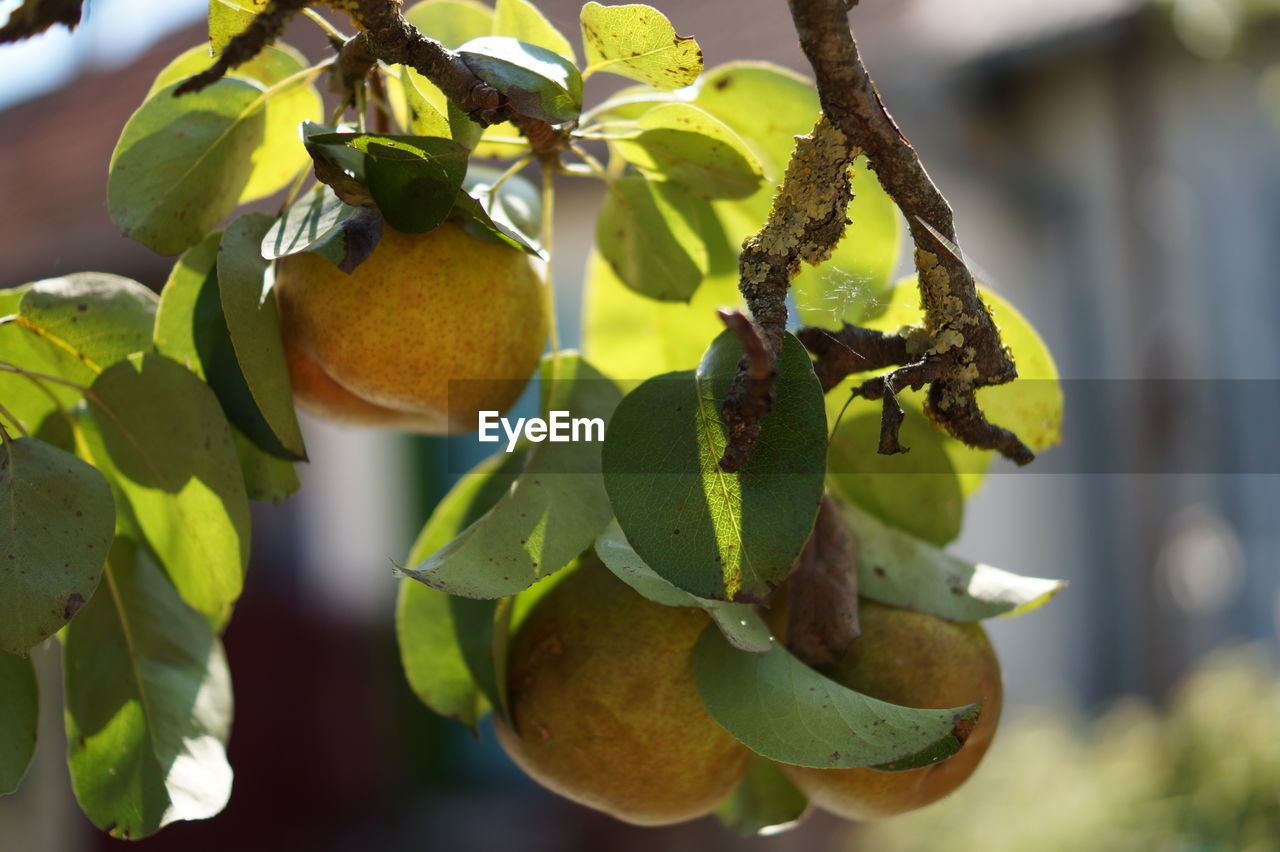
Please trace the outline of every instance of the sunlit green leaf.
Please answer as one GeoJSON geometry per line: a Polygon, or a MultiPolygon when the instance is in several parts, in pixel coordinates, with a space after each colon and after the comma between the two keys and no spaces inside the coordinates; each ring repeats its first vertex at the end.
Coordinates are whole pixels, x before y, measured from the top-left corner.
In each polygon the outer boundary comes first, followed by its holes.
{"type": "Polygon", "coordinates": [[[33,759],[37,738],[38,708],[38,686],[32,660],[0,651],[0,797],[16,791],[33,759]]]}
{"type": "Polygon", "coordinates": [[[0,651],[21,655],[63,627],[95,592],[115,529],[115,506],[108,483],[99,471],[72,455],[34,438],[5,439],[0,445],[0,553],[0,651]]]}
{"type": "Polygon", "coordinates": [[[90,822],[115,837],[137,839],[151,834],[172,821],[207,818],[221,811],[230,796],[232,773],[224,755],[232,714],[231,684],[223,650],[203,616],[187,607],[142,548],[121,537],[112,548],[103,586],[65,632],[64,661],[68,761],[74,793],[90,822]]]}
{"type": "Polygon", "coordinates": [[[724,328],[716,313],[716,308],[732,308],[742,305],[736,275],[719,274],[706,277],[689,302],[661,302],[635,292],[625,285],[597,251],[593,251],[588,260],[584,301],[583,344],[586,355],[603,370],[627,386],[658,374],[696,367],[706,347],[724,328]]]}
{"type": "Polygon", "coordinates": [[[198,92],[174,98],[175,84],[153,92],[127,121],[110,161],[108,183],[108,209],[114,223],[127,235],[163,254],[176,254],[197,243],[234,208],[253,174],[253,154],[264,139],[266,120],[264,89],[258,84],[239,79],[223,79],[198,92]]]}
{"type": "Polygon", "coordinates": [[[773,638],[767,625],[753,606],[699,598],[678,588],[660,576],[642,560],[627,541],[616,521],[610,524],[596,540],[595,551],[605,565],[617,576],[646,598],[667,606],[697,607],[706,610],[730,643],[741,650],[756,653],[765,653],[773,645],[773,638]]]}
{"type": "Polygon", "coordinates": [[[408,8],[404,14],[405,19],[425,35],[440,42],[447,48],[454,49],[472,39],[492,34],[494,23],[494,11],[487,6],[473,0],[425,0],[408,8]]]}
{"type": "MultiPolygon", "coordinates": [[[[282,42],[264,48],[252,59],[235,67],[227,76],[261,84],[268,92],[262,141],[251,154],[253,171],[238,200],[245,203],[270,195],[286,186],[307,163],[308,157],[299,140],[298,127],[302,121],[319,121],[323,114],[323,103],[311,77],[299,76],[308,64],[302,53],[282,42]]],[[[198,45],[182,53],[160,72],[148,96],[160,89],[199,73],[214,63],[207,45],[198,45]]]]}
{"type": "MultiPolygon", "coordinates": [[[[601,445],[594,441],[538,443],[531,448],[523,472],[508,492],[490,510],[440,550],[405,573],[430,586],[461,597],[494,598],[511,595],[560,570],[590,545],[612,517],[599,472],[601,445]]],[[[561,355],[555,380],[550,383],[545,410],[570,411],[575,418],[598,418],[607,424],[620,395],[615,385],[579,357],[561,355]]],[[[541,377],[546,381],[553,365],[550,359],[544,361],[541,377]]]]}
{"type": "Polygon", "coordinates": [[[612,183],[596,222],[596,242],[599,253],[610,265],[619,279],[631,289],[650,298],[667,301],[689,301],[709,270],[709,250],[704,239],[718,224],[709,203],[692,197],[675,185],[630,175],[612,183]]]}
{"type": "Polygon", "coordinates": [[[20,301],[17,311],[20,323],[27,325],[95,368],[103,368],[133,353],[151,348],[151,332],[158,301],[154,293],[134,280],[107,273],[84,272],[32,283],[20,301]]]}
{"type": "Polygon", "coordinates": [[[237,453],[248,499],[258,501],[278,504],[298,490],[301,484],[294,463],[269,454],[260,448],[232,425],[231,430],[237,453]]]}
{"type": "Polygon", "coordinates": [[[217,282],[225,321],[240,369],[259,411],[280,443],[293,459],[305,459],[306,453],[293,404],[292,389],[284,352],[275,298],[263,289],[269,263],[261,257],[260,246],[274,219],[270,214],[249,212],[231,222],[223,234],[217,257],[217,282]]]}
{"type": "Polygon", "coordinates": [[[572,62],[577,58],[569,40],[528,0],[497,0],[492,35],[506,36],[553,51],[572,62]]]}
{"type": "Polygon", "coordinates": [[[697,370],[652,378],[633,391],[620,404],[607,434],[603,456],[605,482],[613,509],[629,542],[652,569],[676,586],[699,597],[742,602],[763,602],[783,582],[811,533],[822,493],[826,456],[826,436],[822,394],[804,346],[788,334],[777,367],[776,398],[743,469],[730,475],[717,465],[727,441],[719,410],[737,371],[742,352],[739,340],[726,330],[711,346],[697,370]]]}
{"type": "Polygon", "coordinates": [[[94,429],[84,429],[93,463],[110,476],[127,500],[140,527],[185,602],[203,613],[217,614],[241,592],[248,553],[250,523],[248,505],[235,447],[220,405],[209,386],[179,364],[160,355],[149,354],[112,365],[94,381],[89,399],[94,429]]]}
{"type": "Polygon", "coordinates": [[[446,100],[440,90],[411,68],[402,67],[401,81],[407,108],[408,127],[413,134],[421,136],[431,136],[451,138],[452,134],[446,106],[441,106],[438,102],[446,100]]]}
{"type": "Polygon", "coordinates": [[[843,768],[892,764],[899,770],[936,763],[956,752],[963,745],[955,730],[978,719],[979,705],[947,709],[913,709],[890,704],[850,690],[803,664],[778,643],[766,654],[748,654],[733,648],[718,631],[707,629],[693,652],[693,665],[698,688],[710,714],[734,736],[758,754],[781,763],[819,768],[843,768]]]}
{"type": "Polygon", "coordinates": [[[732,129],[697,106],[682,102],[657,105],[641,115],[637,122],[635,134],[619,136],[611,141],[611,147],[629,162],[646,172],[678,184],[694,195],[703,198],[743,198],[755,192],[760,185],[763,169],[756,157],[732,129]]]}
{"type": "Polygon", "coordinates": [[[838,500],[841,515],[853,531],[857,546],[859,594],[880,602],[928,613],[953,621],[974,621],[1001,615],[1019,614],[1040,606],[1065,586],[1063,581],[1017,575],[982,564],[973,564],[957,558],[918,538],[883,523],[849,502],[838,500]]]}
{"type": "Polygon", "coordinates": [[[232,38],[245,30],[252,21],[255,14],[264,10],[269,0],[210,0],[208,17],[210,45],[206,49],[206,54],[210,49],[213,55],[220,54],[232,38]]]}
{"type": "Polygon", "coordinates": [[[960,532],[964,509],[964,491],[945,447],[947,435],[934,427],[918,409],[907,409],[900,433],[903,443],[912,449],[908,454],[883,455],[877,452],[881,423],[880,408],[863,403],[855,414],[846,413],[830,444],[828,465],[829,477],[843,495],[880,520],[939,546],[953,540],[960,532]]]}
{"type": "MultiPolygon", "coordinates": [[[[95,368],[57,341],[41,335],[34,329],[10,321],[0,325],[0,364],[12,365],[29,372],[59,378],[83,387],[90,384],[96,374],[95,368]]],[[[17,419],[20,429],[34,435],[47,418],[65,416],[81,397],[80,390],[61,383],[0,370],[0,403],[9,414],[17,419]]]]}
{"type": "Polygon", "coordinates": [[[643,4],[604,6],[596,2],[589,2],[581,9],[581,26],[587,65],[583,76],[599,71],[606,71],[663,89],[675,89],[694,83],[703,69],[702,51],[694,38],[678,36],[670,21],[658,10],[643,4]]]}

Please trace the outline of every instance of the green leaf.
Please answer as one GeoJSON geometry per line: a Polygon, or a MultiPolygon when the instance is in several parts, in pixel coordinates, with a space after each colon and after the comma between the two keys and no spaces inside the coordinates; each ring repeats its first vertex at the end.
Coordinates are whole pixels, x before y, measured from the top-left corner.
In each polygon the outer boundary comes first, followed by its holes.
{"type": "Polygon", "coordinates": [[[669,103],[656,106],[644,113],[637,122],[638,133],[611,138],[611,147],[626,160],[646,172],[680,185],[694,195],[703,198],[742,198],[752,195],[760,186],[764,168],[733,130],[697,106],[684,103],[669,103]]]}
{"type": "Polygon", "coordinates": [[[530,240],[536,239],[542,231],[542,198],[539,189],[531,182],[518,174],[507,176],[494,193],[489,191],[503,175],[503,170],[483,165],[471,165],[464,183],[464,191],[479,200],[493,219],[520,233],[530,240]]]}
{"type": "MultiPolygon", "coordinates": [[[[409,128],[414,135],[452,138],[453,134],[446,106],[442,108],[438,102],[446,100],[441,91],[413,69],[403,65],[402,70],[401,81],[406,101],[409,128]]],[[[469,149],[475,145],[466,145],[469,149]]],[[[463,140],[455,140],[461,144],[463,140]]]]}
{"type": "Polygon", "coordinates": [[[745,776],[729,797],[716,808],[715,815],[725,826],[743,836],[768,836],[786,831],[800,821],[808,807],[808,799],[773,762],[753,755],[745,776]]]}
{"type": "Polygon", "coordinates": [[[829,478],[844,496],[878,519],[938,546],[943,546],[957,537],[961,529],[964,507],[964,491],[945,447],[946,435],[930,423],[923,413],[914,408],[907,409],[899,435],[912,452],[885,456],[876,452],[882,422],[879,407],[866,406],[859,414],[846,414],[831,440],[828,466],[829,478]]]}
{"type": "MultiPolygon", "coordinates": [[[[14,321],[0,323],[0,363],[14,365],[28,371],[60,378],[85,387],[94,380],[95,369],[60,343],[14,321]]],[[[61,417],[73,407],[82,395],[79,390],[56,382],[35,379],[7,371],[0,371],[0,402],[28,434],[36,434],[49,417],[61,417]]]]}
{"type": "Polygon", "coordinates": [[[74,793],[86,815],[96,826],[115,837],[135,839],[147,836],[173,821],[208,818],[223,810],[230,793],[232,772],[224,754],[232,715],[231,683],[223,650],[205,619],[185,605],[143,548],[121,538],[112,548],[104,586],[66,630],[64,660],[68,760],[74,793]]]}
{"type": "MultiPolygon", "coordinates": [[[[308,155],[299,141],[298,127],[301,122],[321,120],[323,113],[323,101],[310,77],[300,77],[286,85],[280,85],[309,67],[306,58],[294,48],[282,42],[264,48],[252,59],[235,67],[225,76],[261,84],[267,91],[265,101],[266,109],[262,140],[251,155],[253,171],[238,200],[242,204],[271,195],[286,186],[308,162],[308,155]]],[[[148,95],[205,70],[214,62],[207,45],[198,45],[182,53],[160,72],[148,95]]]]}
{"type": "Polygon", "coordinates": [[[706,610],[730,643],[741,650],[753,653],[764,653],[773,645],[773,638],[768,626],[751,605],[728,603],[696,597],[678,588],[660,576],[642,560],[627,541],[615,520],[600,534],[595,543],[595,551],[605,565],[618,577],[644,597],[667,606],[697,607],[706,610]]]}
{"type": "Polygon", "coordinates": [[[152,327],[157,307],[157,297],[149,289],[130,279],[107,273],[84,272],[35,282],[26,291],[17,308],[20,324],[27,325],[61,346],[95,369],[101,369],[133,353],[150,348],[152,327]]]}
{"type": "Polygon", "coordinates": [[[38,686],[34,668],[30,659],[0,651],[0,797],[16,791],[33,759],[37,740],[38,712],[38,686]]]}
{"type": "Polygon", "coordinates": [[[548,49],[501,36],[487,36],[471,40],[457,49],[458,54],[475,75],[505,95],[518,112],[551,123],[563,123],[577,118],[582,108],[583,84],[581,75],[573,62],[548,49]]]}
{"type": "Polygon", "coordinates": [[[231,430],[237,453],[248,499],[278,504],[298,490],[301,484],[293,462],[273,456],[260,448],[233,426],[231,430]]]}
{"type": "Polygon", "coordinates": [[[293,404],[292,388],[285,356],[275,298],[263,287],[269,263],[261,257],[260,246],[274,219],[267,213],[247,213],[234,220],[223,233],[217,256],[217,280],[223,314],[239,367],[259,411],[280,443],[294,459],[306,459],[306,453],[293,404]]]}
{"type": "Polygon", "coordinates": [[[821,391],[804,347],[788,334],[777,367],[776,398],[742,471],[730,475],[717,465],[727,441],[719,410],[735,375],[742,350],[736,338],[726,330],[713,342],[697,371],[669,374],[648,380],[622,400],[607,433],[603,455],[604,480],[617,520],[637,553],[666,580],[698,597],[746,603],[764,602],[785,579],[811,533],[822,494],[826,455],[825,415],[821,391]]]}
{"type": "MultiPolygon", "coordinates": [[[[533,240],[503,220],[490,215],[489,210],[496,210],[494,205],[486,206],[482,201],[465,191],[460,191],[453,209],[450,214],[450,219],[472,236],[478,239],[506,244],[537,257],[546,258],[533,240]]],[[[476,193],[482,197],[483,193],[476,193]]]]}
{"type": "Polygon", "coordinates": [[[322,183],[310,193],[297,201],[267,230],[260,247],[261,255],[269,260],[305,251],[311,251],[324,257],[340,269],[350,273],[371,254],[381,236],[383,221],[374,209],[347,205],[322,183]]]}
{"type": "Polygon", "coordinates": [[[407,21],[425,35],[440,42],[445,48],[454,49],[472,39],[492,34],[494,25],[494,12],[484,4],[470,0],[424,0],[405,11],[404,16],[407,21]]]}
{"type": "MultiPolygon", "coordinates": [[[[443,592],[407,578],[401,581],[396,613],[396,629],[403,667],[413,692],[434,712],[457,720],[474,729],[488,702],[500,706],[496,668],[492,660],[478,673],[474,671],[477,656],[474,641],[464,645],[459,627],[464,620],[473,620],[479,611],[455,609],[455,600],[443,592]],[[455,610],[462,616],[455,623],[455,610]]],[[[491,508],[517,479],[525,458],[525,451],[490,457],[463,476],[437,506],[409,552],[408,564],[420,564],[491,508]]],[[[490,626],[496,613],[496,601],[481,601],[489,606],[490,626]]]]}
{"type": "Polygon", "coordinates": [[[967,622],[1003,615],[1018,615],[1037,608],[1066,586],[1064,581],[1016,575],[987,565],[970,563],[954,557],[922,540],[885,524],[848,502],[837,500],[841,515],[853,531],[857,544],[859,594],[880,602],[931,614],[953,621],[967,622]]]}
{"type": "Polygon", "coordinates": [[[210,43],[206,56],[210,49],[215,56],[221,53],[232,38],[245,30],[252,21],[255,13],[263,11],[267,7],[268,0],[210,0],[209,5],[208,24],[210,43]]]}
{"type": "Polygon", "coordinates": [[[707,346],[724,328],[716,313],[716,308],[742,306],[736,275],[711,275],[705,278],[689,302],[662,302],[640,294],[626,286],[609,263],[593,250],[587,264],[583,328],[584,350],[588,358],[605,372],[629,386],[654,375],[696,367],[707,346]]]}
{"type": "Polygon", "coordinates": [[[316,134],[310,141],[319,145],[341,144],[364,154],[364,180],[377,206],[389,225],[405,233],[423,233],[437,227],[448,214],[465,175],[468,150],[449,139],[365,133],[316,134]]]}
{"type": "Polygon", "coordinates": [[[702,51],[694,38],[678,36],[670,21],[658,10],[643,4],[604,6],[596,2],[589,2],[581,9],[581,26],[587,65],[584,77],[601,70],[645,83],[663,90],[675,89],[695,83],[703,67],[702,51]]]}
{"type": "MultiPolygon", "coordinates": [[[[787,68],[760,62],[730,62],[710,70],[699,81],[693,103],[724,123],[756,154],[768,180],[765,186],[751,197],[734,204],[741,227],[728,235],[735,245],[758,230],[768,216],[774,189],[781,181],[795,145],[794,137],[811,132],[821,110],[812,82],[787,68]]],[[[828,261],[819,267],[804,266],[791,286],[803,324],[838,329],[844,321],[857,323],[886,297],[899,250],[901,227],[897,209],[867,167],[864,157],[855,161],[851,185],[855,195],[847,211],[852,224],[828,261]]]]}
{"type": "Polygon", "coordinates": [[[596,241],[598,250],[620,279],[631,289],[652,299],[689,301],[709,269],[709,252],[703,236],[712,227],[715,217],[709,203],[693,198],[673,184],[648,180],[639,176],[628,176],[612,183],[596,222],[596,241]]]}
{"type": "Polygon", "coordinates": [[[246,495],[233,440],[218,401],[208,386],[180,364],[160,355],[149,354],[111,366],[94,381],[89,398],[94,429],[85,430],[93,463],[110,476],[127,500],[148,543],[159,558],[185,602],[201,612],[215,616],[236,599],[241,591],[248,553],[250,521],[246,495]]]}
{"type": "Polygon", "coordinates": [[[237,79],[222,79],[201,91],[174,98],[175,83],[151,94],[128,120],[110,160],[108,183],[108,209],[113,222],[126,234],[162,254],[176,254],[197,243],[235,207],[253,172],[253,153],[264,140],[266,118],[264,91],[260,85],[237,79]]]}
{"type": "Polygon", "coordinates": [[[572,62],[576,62],[576,54],[568,39],[528,0],[497,0],[492,35],[509,37],[550,50],[572,62]]]}
{"type": "Polygon", "coordinates": [[[900,770],[933,764],[955,753],[963,743],[954,733],[959,726],[976,722],[979,704],[941,710],[904,708],[854,692],[803,664],[778,643],[766,654],[747,654],[732,647],[717,630],[705,630],[693,653],[693,667],[698,689],[712,717],[741,742],[760,755],[779,763],[819,768],[842,768],[891,765],[900,770]]]}
{"type": "Polygon", "coordinates": [[[212,389],[227,419],[256,444],[281,458],[296,457],[279,440],[260,411],[238,363],[223,312],[216,269],[222,233],[213,233],[183,254],[175,264],[163,290],[154,333],[155,350],[185,366],[212,389]]]}
{"type": "Polygon", "coordinates": [[[115,508],[109,484],[99,471],[64,451],[33,438],[5,439],[0,447],[0,579],[0,650],[21,655],[63,627],[95,592],[115,529],[115,508]]]}
{"type": "MultiPolygon", "coordinates": [[[[495,598],[513,594],[560,570],[593,542],[612,517],[599,472],[601,444],[585,441],[536,444],[529,452],[523,472],[505,495],[485,514],[428,559],[405,573],[426,584],[459,597],[495,598]]],[[[560,356],[557,375],[551,380],[552,359],[543,360],[542,375],[546,411],[565,410],[576,418],[599,418],[607,423],[620,397],[615,385],[578,356],[560,356]]]]}

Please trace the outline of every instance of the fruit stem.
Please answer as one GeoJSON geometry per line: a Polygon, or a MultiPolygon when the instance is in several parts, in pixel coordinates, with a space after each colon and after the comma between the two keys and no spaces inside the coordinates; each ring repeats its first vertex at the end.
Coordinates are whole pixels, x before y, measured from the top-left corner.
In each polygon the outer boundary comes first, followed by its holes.
{"type": "MultiPolygon", "coordinates": [[[[548,318],[548,332],[551,348],[551,381],[556,381],[559,375],[560,345],[552,269],[553,245],[554,185],[554,170],[553,163],[543,162],[541,166],[542,188],[542,226],[541,241],[546,257],[544,272],[544,302],[546,314],[548,318]]],[[[545,397],[550,400],[550,393],[545,397]]]]}

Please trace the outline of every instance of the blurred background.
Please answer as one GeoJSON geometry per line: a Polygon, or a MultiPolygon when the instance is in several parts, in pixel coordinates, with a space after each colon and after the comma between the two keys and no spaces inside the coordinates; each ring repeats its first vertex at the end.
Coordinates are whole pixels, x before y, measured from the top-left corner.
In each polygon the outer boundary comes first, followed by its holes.
{"type": "MultiPolygon", "coordinates": [[[[851,12],[854,29],[885,102],[954,206],[964,251],[1044,335],[1067,383],[1066,444],[1045,454],[1050,472],[1018,472],[999,461],[970,505],[955,553],[1025,574],[1068,578],[1071,588],[1033,616],[988,624],[1005,668],[1007,703],[1001,737],[974,779],[954,797],[911,817],[862,828],[814,814],[797,830],[768,839],[736,839],[710,819],[671,829],[631,829],[542,792],[511,765],[486,729],[478,740],[419,706],[402,679],[393,635],[390,560],[399,560],[450,479],[444,442],[338,429],[308,420],[304,489],[279,507],[257,505],[250,584],[226,637],[238,704],[229,755],[237,777],[229,809],[211,822],[173,825],[141,845],[154,850],[723,850],[934,849],[1053,849],[1280,849],[1280,685],[1276,673],[1280,604],[1280,392],[1280,4],[1274,0],[864,0],[851,12]],[[1215,388],[1211,406],[1191,389],[1215,388]]],[[[159,289],[172,262],[119,235],[105,212],[106,167],[119,130],[168,59],[204,39],[205,0],[89,0],[86,20],[73,35],[59,30],[0,52],[0,287],[84,269],[120,272],[159,289]]],[[[95,833],[71,800],[61,731],[56,653],[39,653],[45,699],[38,759],[18,795],[0,800],[0,850],[73,852],[122,846],[95,833]]],[[[772,60],[807,72],[783,0],[707,0],[665,7],[681,33],[698,36],[709,66],[740,57],[772,60]]],[[[578,338],[582,273],[599,195],[576,181],[562,186],[555,265],[562,333],[571,346],[578,338]]],[[[576,33],[578,0],[543,0],[538,4],[565,33],[576,33]]],[[[285,38],[314,57],[325,50],[318,29],[298,19],[285,38]]],[[[0,0],[0,21],[19,3],[0,0]]]]}

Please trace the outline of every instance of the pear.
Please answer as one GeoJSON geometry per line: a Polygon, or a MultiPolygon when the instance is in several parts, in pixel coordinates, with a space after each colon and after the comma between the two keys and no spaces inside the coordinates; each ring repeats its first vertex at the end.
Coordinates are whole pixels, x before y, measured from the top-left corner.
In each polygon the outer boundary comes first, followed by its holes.
{"type": "Polygon", "coordinates": [[[782,765],[782,769],[816,806],[847,819],[868,820],[891,816],[928,805],[953,791],[969,777],[984,755],[996,731],[1002,706],[1002,686],[998,661],[986,633],[979,623],[960,623],[863,599],[859,605],[861,635],[838,661],[820,671],[848,688],[875,698],[908,707],[942,709],[982,701],[981,715],[961,749],[950,757],[931,766],[891,773],[868,768],[820,769],[782,765]]]}
{"type": "Polygon", "coordinates": [[[475,430],[480,410],[505,411],[520,394],[539,361],[546,335],[547,319],[539,261],[507,245],[476,239],[451,222],[423,234],[405,234],[387,227],[372,254],[349,275],[318,254],[303,252],[279,260],[274,285],[296,403],[312,414],[342,423],[395,428],[431,434],[444,434],[475,430]]]}
{"type": "Polygon", "coordinates": [[[710,717],[697,691],[691,667],[691,651],[711,619],[700,609],[662,606],[641,597],[591,556],[535,604],[520,627],[510,651],[508,683],[513,730],[500,720],[496,725],[500,741],[513,760],[539,783],[564,797],[637,825],[668,825],[710,814],[744,777],[750,752],[710,717]]]}

